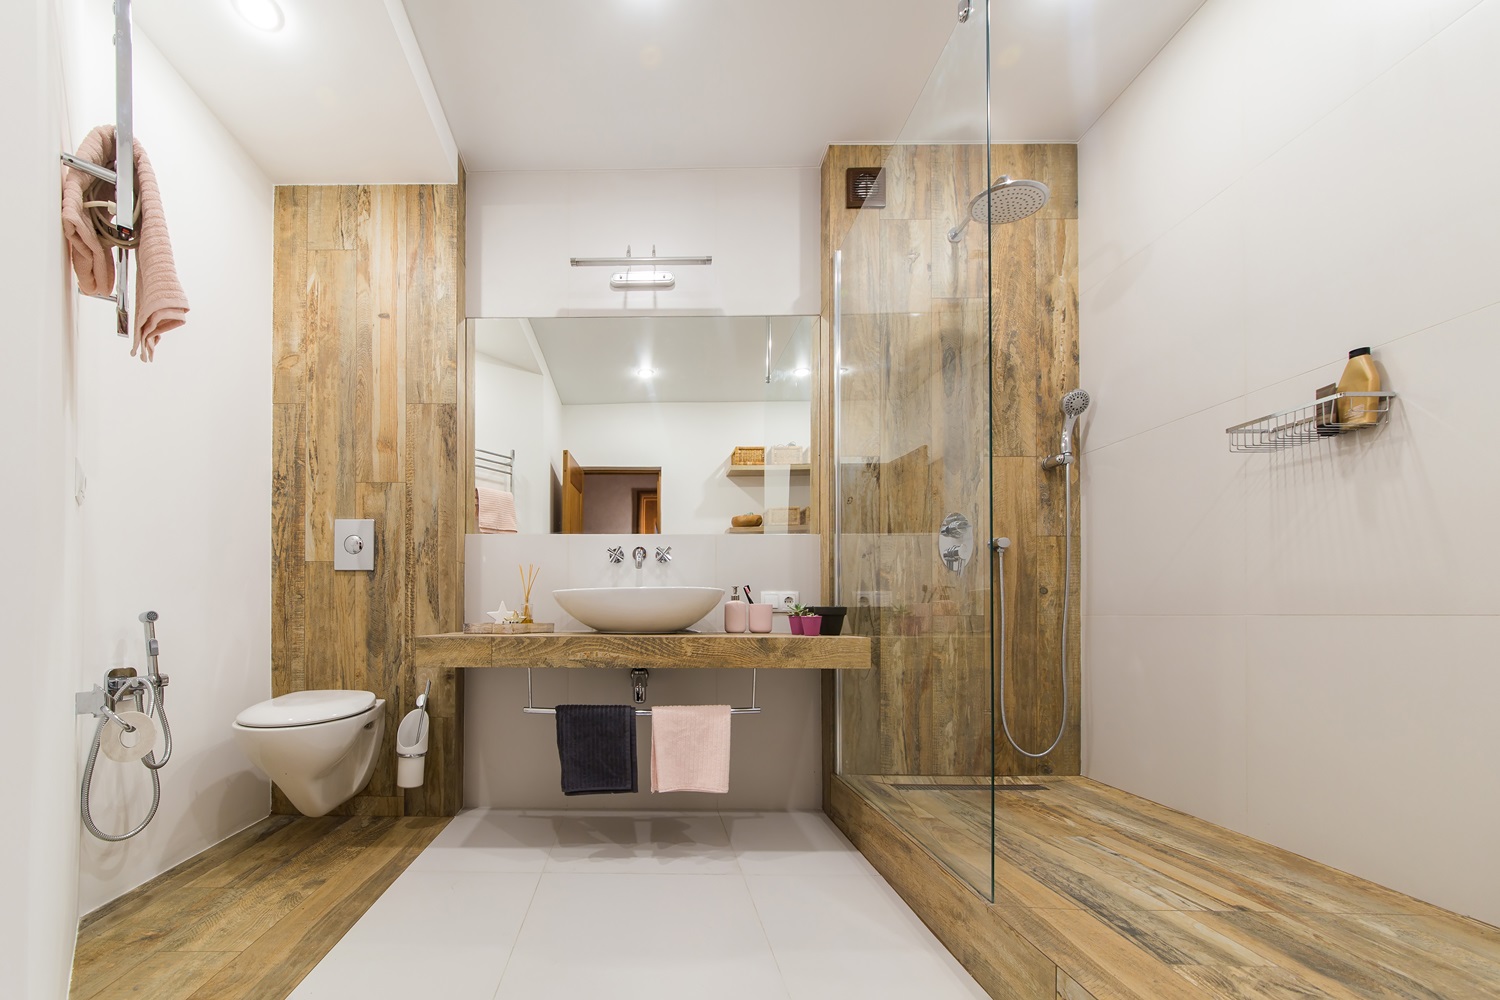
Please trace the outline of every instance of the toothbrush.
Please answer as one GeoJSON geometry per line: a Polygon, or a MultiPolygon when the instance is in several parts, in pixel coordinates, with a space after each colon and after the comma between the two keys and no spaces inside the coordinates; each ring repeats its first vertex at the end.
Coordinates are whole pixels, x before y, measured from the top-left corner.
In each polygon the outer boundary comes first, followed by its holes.
{"type": "Polygon", "coordinates": [[[743,594],[745,602],[748,603],[754,603],[748,584],[744,586],[743,594]]]}

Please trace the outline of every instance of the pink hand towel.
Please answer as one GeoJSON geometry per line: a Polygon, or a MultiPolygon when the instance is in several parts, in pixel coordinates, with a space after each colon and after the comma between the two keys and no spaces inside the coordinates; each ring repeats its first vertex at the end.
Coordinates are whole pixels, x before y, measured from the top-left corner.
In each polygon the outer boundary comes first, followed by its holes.
{"type": "Polygon", "coordinates": [[[518,533],[514,496],[511,492],[487,487],[477,487],[476,491],[477,519],[480,533],[518,533]]]}
{"type": "Polygon", "coordinates": [[[724,794],[728,792],[730,761],[730,705],[696,705],[692,706],[657,706],[652,708],[651,772],[653,792],[693,791],[724,794]]]}
{"type": "MultiPolygon", "coordinates": [[[[186,296],[178,278],[157,178],[138,139],[133,144],[138,208],[135,300],[132,304],[132,355],[150,362],[162,333],[182,326],[189,308],[186,296]]],[[[64,229],[80,291],[92,295],[110,295],[114,289],[115,265],[111,247],[102,242],[84,205],[85,201],[114,201],[113,187],[78,170],[68,169],[64,181],[62,210],[64,229]]],[[[85,137],[76,154],[79,158],[113,168],[115,161],[115,128],[109,125],[96,127],[85,137]]]]}

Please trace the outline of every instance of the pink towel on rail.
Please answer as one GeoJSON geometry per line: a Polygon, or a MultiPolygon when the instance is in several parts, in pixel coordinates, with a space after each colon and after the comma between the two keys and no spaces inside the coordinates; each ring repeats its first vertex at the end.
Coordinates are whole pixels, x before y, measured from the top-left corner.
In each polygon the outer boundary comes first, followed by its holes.
{"type": "Polygon", "coordinates": [[[480,533],[518,533],[514,496],[511,492],[487,487],[477,487],[476,492],[477,518],[480,533]]]}
{"type": "MultiPolygon", "coordinates": [[[[132,310],[132,355],[150,362],[161,335],[184,324],[189,305],[177,274],[156,174],[138,139],[134,142],[139,244],[135,251],[136,287],[132,310]]],[[[64,178],[62,210],[64,229],[80,291],[92,295],[112,294],[116,270],[111,246],[105,244],[94,229],[85,201],[114,200],[114,190],[107,184],[71,167],[64,178]]],[[[115,162],[115,126],[98,126],[85,137],[76,154],[80,158],[111,168],[115,162]]]]}
{"type": "Polygon", "coordinates": [[[653,706],[652,711],[651,775],[653,792],[696,791],[722,794],[728,792],[730,760],[730,705],[695,705],[691,706],[653,706]]]}

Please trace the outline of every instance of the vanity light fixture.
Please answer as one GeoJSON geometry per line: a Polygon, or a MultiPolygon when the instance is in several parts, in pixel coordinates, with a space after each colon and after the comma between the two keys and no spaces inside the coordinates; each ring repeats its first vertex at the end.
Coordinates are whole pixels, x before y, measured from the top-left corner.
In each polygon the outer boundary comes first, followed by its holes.
{"type": "Polygon", "coordinates": [[[637,290],[651,289],[662,290],[675,288],[675,275],[669,271],[652,270],[639,272],[623,271],[612,274],[610,280],[610,288],[622,290],[637,290]]]}
{"type": "Polygon", "coordinates": [[[285,15],[275,0],[231,0],[231,4],[235,10],[248,24],[262,31],[273,32],[281,30],[285,23],[285,15]]]}

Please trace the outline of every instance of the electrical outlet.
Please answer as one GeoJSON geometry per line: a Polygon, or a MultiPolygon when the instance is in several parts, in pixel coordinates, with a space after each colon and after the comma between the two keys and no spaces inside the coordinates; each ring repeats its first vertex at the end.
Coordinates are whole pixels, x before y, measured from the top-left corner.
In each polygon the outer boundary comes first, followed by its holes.
{"type": "Polygon", "coordinates": [[[774,612],[788,612],[794,604],[799,603],[800,591],[764,591],[759,595],[762,603],[772,604],[774,612]]]}
{"type": "Polygon", "coordinates": [[[857,591],[857,606],[864,607],[885,607],[891,604],[890,591],[857,591]]]}

